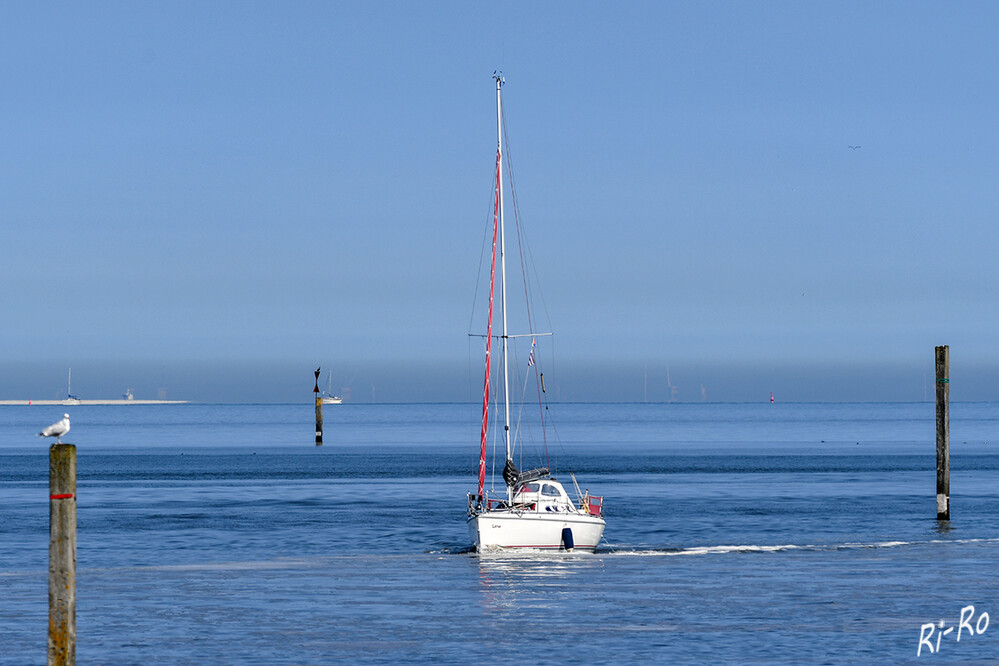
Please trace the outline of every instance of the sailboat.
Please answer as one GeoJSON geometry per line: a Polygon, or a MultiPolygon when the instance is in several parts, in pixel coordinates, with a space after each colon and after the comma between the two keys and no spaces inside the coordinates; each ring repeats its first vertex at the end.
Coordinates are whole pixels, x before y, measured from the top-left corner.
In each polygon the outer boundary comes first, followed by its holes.
{"type": "Polygon", "coordinates": [[[71,385],[71,366],[68,372],[68,378],[67,399],[61,403],[64,405],[79,405],[83,403],[79,397],[72,394],[71,385]]]}
{"type": "Polygon", "coordinates": [[[342,404],[342,397],[333,395],[332,390],[332,374],[330,371],[328,378],[328,386],[326,391],[322,398],[322,402],[324,405],[329,404],[342,404]]]}
{"type": "MultiPolygon", "coordinates": [[[[495,188],[487,331],[486,335],[485,366],[477,491],[467,496],[467,524],[475,548],[479,553],[522,551],[594,551],[602,537],[605,527],[602,497],[582,493],[572,476],[576,499],[571,498],[562,483],[555,479],[547,466],[520,472],[514,463],[510,421],[509,341],[513,338],[531,336],[532,344],[528,364],[534,371],[540,373],[534,351],[534,331],[521,335],[509,335],[507,327],[506,251],[503,197],[503,130],[502,97],[503,75],[495,74],[498,143],[496,157],[495,188]],[[493,340],[493,309],[497,272],[497,249],[499,260],[501,334],[498,338],[502,347],[503,435],[505,446],[505,461],[502,475],[506,487],[493,498],[485,489],[487,438],[489,419],[492,344],[493,340]]],[[[539,389],[544,392],[544,377],[540,374],[539,389]]]]}

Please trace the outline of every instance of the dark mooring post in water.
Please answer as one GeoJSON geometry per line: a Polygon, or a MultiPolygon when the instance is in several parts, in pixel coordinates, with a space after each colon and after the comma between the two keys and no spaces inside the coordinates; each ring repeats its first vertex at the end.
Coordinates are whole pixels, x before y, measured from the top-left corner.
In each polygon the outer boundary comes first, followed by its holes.
{"type": "Polygon", "coordinates": [[[323,404],[318,385],[318,380],[321,369],[321,365],[315,372],[315,385],[314,389],[316,417],[316,437],[315,441],[317,447],[323,444],[323,404]]]}
{"type": "Polygon", "coordinates": [[[937,520],[950,520],[949,496],[950,492],[949,463],[949,346],[936,346],[935,351],[936,385],[936,446],[937,456],[936,481],[937,520]]]}
{"type": "Polygon", "coordinates": [[[76,631],[76,532],[77,528],[76,495],[76,446],[69,444],[53,444],[50,449],[50,533],[49,556],[49,595],[48,666],[75,665],[76,631]]]}

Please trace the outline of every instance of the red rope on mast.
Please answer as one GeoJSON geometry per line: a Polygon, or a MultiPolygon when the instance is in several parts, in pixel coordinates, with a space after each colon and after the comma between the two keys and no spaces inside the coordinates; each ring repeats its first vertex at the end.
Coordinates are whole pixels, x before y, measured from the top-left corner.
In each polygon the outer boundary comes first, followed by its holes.
{"type": "Polygon", "coordinates": [[[489,299],[489,314],[487,330],[486,357],[484,382],[480,456],[478,474],[478,495],[482,496],[484,488],[487,441],[488,409],[489,399],[491,348],[492,341],[493,311],[498,228],[499,224],[499,218],[501,166],[501,150],[497,149],[494,219],[494,229],[492,245],[492,252],[489,299]]]}

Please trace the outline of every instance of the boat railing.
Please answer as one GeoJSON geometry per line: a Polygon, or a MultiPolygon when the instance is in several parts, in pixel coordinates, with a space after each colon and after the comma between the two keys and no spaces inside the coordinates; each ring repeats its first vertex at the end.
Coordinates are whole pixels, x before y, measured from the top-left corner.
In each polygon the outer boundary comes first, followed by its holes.
{"type": "Polygon", "coordinates": [[[468,493],[468,513],[473,514],[483,511],[491,511],[509,508],[509,504],[506,500],[489,498],[487,493],[481,495],[472,493],[468,493]]]}
{"type": "Polygon", "coordinates": [[[505,501],[493,500],[498,503],[494,508],[491,504],[490,508],[503,509],[511,509],[515,511],[535,511],[537,508],[537,502],[515,502],[511,505],[505,501]]]}
{"type": "Polygon", "coordinates": [[[488,497],[488,493],[481,495],[470,493],[468,495],[468,515],[474,515],[486,511],[535,511],[537,506],[536,502],[515,502],[512,504],[505,499],[496,499],[488,497]]]}

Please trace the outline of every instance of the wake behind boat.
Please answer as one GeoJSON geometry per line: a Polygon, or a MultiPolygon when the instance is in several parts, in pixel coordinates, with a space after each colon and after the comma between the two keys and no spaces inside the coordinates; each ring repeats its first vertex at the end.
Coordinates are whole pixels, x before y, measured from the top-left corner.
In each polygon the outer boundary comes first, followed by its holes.
{"type": "Polygon", "coordinates": [[[522,550],[594,550],[601,539],[605,526],[602,497],[581,493],[572,476],[577,498],[571,499],[563,485],[553,477],[548,465],[521,472],[513,462],[514,443],[511,439],[509,357],[509,343],[512,338],[531,337],[531,349],[527,361],[528,368],[533,371],[539,393],[541,428],[545,429],[544,376],[540,368],[540,357],[535,354],[536,338],[542,335],[534,331],[530,305],[526,305],[528,333],[521,335],[509,335],[507,329],[506,253],[503,196],[503,154],[502,75],[494,75],[496,86],[497,128],[498,144],[496,158],[495,188],[487,331],[486,335],[485,368],[477,492],[468,494],[467,524],[477,552],[504,552],[522,550]],[[499,252],[502,366],[505,461],[502,475],[505,489],[492,498],[485,488],[485,479],[493,333],[493,306],[497,273],[497,248],[499,252]]]}

